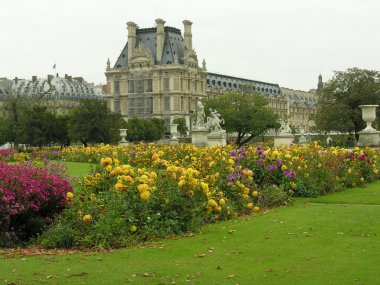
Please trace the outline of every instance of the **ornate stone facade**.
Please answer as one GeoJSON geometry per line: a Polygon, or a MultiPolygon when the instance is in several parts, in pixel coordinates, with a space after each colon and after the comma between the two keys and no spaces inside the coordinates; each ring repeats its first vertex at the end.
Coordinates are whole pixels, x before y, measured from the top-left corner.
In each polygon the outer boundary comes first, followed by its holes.
{"type": "Polygon", "coordinates": [[[120,112],[126,120],[135,116],[142,118],[149,118],[156,117],[164,119],[168,127],[174,118],[185,117],[190,130],[196,122],[196,105],[198,98],[212,98],[233,91],[238,91],[241,85],[247,85],[251,87],[251,91],[261,94],[269,99],[269,107],[283,119],[298,130],[308,131],[314,124],[312,118],[316,111],[317,93],[282,88],[277,84],[207,72],[205,59],[200,68],[196,52],[192,47],[191,21],[183,20],[184,28],[183,38],[180,30],[172,27],[165,27],[163,19],[156,19],[156,28],[139,29],[135,23],[127,22],[128,34],[128,41],[113,68],[108,60],[106,73],[108,90],[107,95],[108,104],[111,110],[120,112]]]}
{"type": "Polygon", "coordinates": [[[139,29],[135,23],[127,22],[128,34],[128,41],[113,68],[108,60],[106,73],[108,90],[107,95],[108,105],[112,111],[119,111],[126,120],[136,116],[143,118],[150,118],[155,117],[164,119],[167,126],[175,119],[179,117],[184,117],[190,129],[195,119],[196,105],[198,98],[206,97],[206,79],[207,73],[205,65],[199,67],[197,55],[192,46],[191,21],[184,20],[184,38],[179,29],[164,26],[165,22],[161,19],[156,19],[156,28],[139,29]]]}

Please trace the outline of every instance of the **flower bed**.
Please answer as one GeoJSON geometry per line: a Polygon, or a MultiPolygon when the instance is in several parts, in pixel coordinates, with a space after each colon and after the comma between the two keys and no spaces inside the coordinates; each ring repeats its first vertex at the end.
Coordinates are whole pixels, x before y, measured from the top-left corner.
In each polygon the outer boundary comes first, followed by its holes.
{"type": "Polygon", "coordinates": [[[240,215],[258,212],[261,208],[285,204],[290,196],[318,196],[350,187],[360,186],[379,177],[379,170],[378,150],[367,148],[356,148],[351,151],[338,148],[323,148],[317,144],[276,148],[265,146],[249,146],[245,148],[235,149],[231,146],[206,148],[197,148],[189,144],[183,144],[178,147],[149,144],[139,144],[126,147],[104,145],[97,147],[81,148],[77,147],[64,149],[61,154],[62,159],[69,160],[98,162],[99,166],[94,173],[85,177],[81,182],[81,189],[69,197],[70,205],[51,228],[46,232],[41,240],[46,247],[93,247],[104,248],[124,246],[139,241],[181,233],[198,229],[202,224],[230,218],[240,215]]]}
{"type": "Polygon", "coordinates": [[[61,178],[57,172],[60,168],[54,167],[26,165],[8,165],[0,160],[0,246],[8,246],[28,241],[29,238],[41,232],[44,226],[52,221],[55,215],[63,209],[66,203],[66,193],[72,191],[72,187],[67,179],[61,178]]]}

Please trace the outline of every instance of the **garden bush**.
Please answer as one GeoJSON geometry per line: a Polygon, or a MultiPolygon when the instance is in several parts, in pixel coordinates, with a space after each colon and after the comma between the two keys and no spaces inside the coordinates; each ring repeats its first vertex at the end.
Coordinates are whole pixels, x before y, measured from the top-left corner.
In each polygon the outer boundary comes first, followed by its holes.
{"type": "Polygon", "coordinates": [[[67,179],[59,177],[60,166],[48,166],[41,162],[42,166],[33,166],[32,164],[16,165],[8,165],[0,160],[0,246],[11,246],[26,242],[32,237],[40,233],[44,226],[52,222],[54,216],[62,210],[66,203],[66,193],[72,191],[72,187],[67,179]]]}

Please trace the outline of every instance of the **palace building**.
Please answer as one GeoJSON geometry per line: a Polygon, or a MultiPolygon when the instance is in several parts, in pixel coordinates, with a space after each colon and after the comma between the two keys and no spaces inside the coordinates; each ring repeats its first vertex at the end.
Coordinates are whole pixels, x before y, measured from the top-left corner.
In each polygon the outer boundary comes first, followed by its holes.
{"type": "Polygon", "coordinates": [[[290,124],[298,129],[309,130],[314,124],[312,119],[316,111],[317,93],[283,88],[276,84],[207,72],[205,59],[200,66],[195,49],[192,48],[192,22],[187,20],[183,21],[184,29],[183,37],[180,30],[176,28],[165,26],[165,21],[161,19],[156,19],[156,27],[140,29],[134,22],[127,22],[128,40],[126,44],[113,67],[108,59],[106,73],[108,90],[107,95],[108,104],[111,110],[120,112],[126,120],[136,116],[143,118],[149,118],[156,117],[164,119],[168,126],[175,118],[184,117],[190,130],[195,120],[196,104],[200,98],[210,98],[239,90],[241,85],[249,85],[252,91],[261,94],[269,99],[269,107],[282,118],[288,119],[290,124]]]}
{"type": "Polygon", "coordinates": [[[15,78],[12,81],[5,78],[0,78],[0,102],[5,100],[7,96],[13,96],[15,95],[44,100],[49,103],[49,106],[62,112],[78,105],[80,100],[85,99],[97,99],[102,100],[106,99],[105,93],[102,91],[101,87],[95,87],[93,83],[88,83],[81,77],[74,77],[67,75],[63,78],[58,76],[48,75],[47,78],[37,78],[37,76],[32,76],[31,80],[15,78]]]}

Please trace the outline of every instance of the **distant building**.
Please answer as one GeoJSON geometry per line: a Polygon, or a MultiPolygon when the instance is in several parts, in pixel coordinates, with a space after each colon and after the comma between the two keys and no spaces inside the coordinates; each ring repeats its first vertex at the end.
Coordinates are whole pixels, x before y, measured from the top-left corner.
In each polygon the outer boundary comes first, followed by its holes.
{"type": "Polygon", "coordinates": [[[175,118],[184,117],[188,126],[191,126],[196,108],[197,99],[206,97],[206,79],[207,75],[205,61],[200,68],[196,52],[192,47],[191,21],[183,20],[184,28],[183,38],[180,30],[172,27],[165,27],[163,19],[157,19],[155,28],[139,29],[134,22],[127,22],[128,32],[128,41],[112,69],[108,60],[106,73],[108,90],[107,95],[108,104],[112,111],[119,111],[126,120],[136,116],[143,118],[150,118],[155,117],[164,119],[167,124],[171,123],[175,118]]]}
{"type": "Polygon", "coordinates": [[[251,87],[251,91],[264,95],[269,101],[269,107],[283,119],[289,118],[289,123],[299,129],[303,128],[307,131],[312,124],[311,119],[316,110],[317,94],[312,92],[298,91],[280,87],[278,84],[258,81],[214,73],[207,72],[205,59],[200,68],[196,52],[192,48],[192,42],[191,21],[184,20],[184,34],[182,38],[180,29],[164,26],[165,22],[161,19],[156,19],[156,27],[152,28],[139,29],[135,23],[127,22],[128,34],[128,40],[119,57],[112,68],[108,59],[106,73],[107,81],[107,101],[111,110],[120,112],[126,120],[136,116],[143,118],[159,117],[165,120],[166,124],[171,123],[173,119],[180,117],[186,118],[187,125],[191,129],[196,109],[196,103],[199,98],[211,98],[225,94],[232,91],[239,91],[241,85],[247,85],[251,87]]]}
{"type": "Polygon", "coordinates": [[[0,92],[0,100],[4,100],[6,96],[15,95],[38,99],[48,101],[50,106],[61,111],[77,106],[81,99],[96,99],[103,100],[106,98],[105,94],[100,87],[95,87],[94,84],[88,83],[81,77],[72,77],[67,75],[63,78],[58,76],[48,75],[47,78],[37,78],[37,76],[32,76],[31,80],[22,79],[16,78],[12,80],[9,80],[5,78],[0,79],[0,92]]]}

